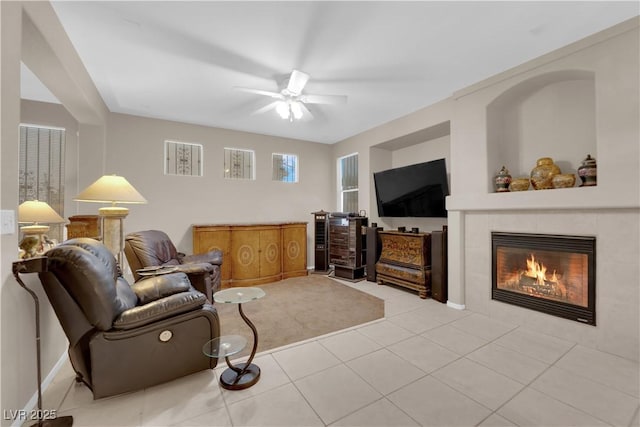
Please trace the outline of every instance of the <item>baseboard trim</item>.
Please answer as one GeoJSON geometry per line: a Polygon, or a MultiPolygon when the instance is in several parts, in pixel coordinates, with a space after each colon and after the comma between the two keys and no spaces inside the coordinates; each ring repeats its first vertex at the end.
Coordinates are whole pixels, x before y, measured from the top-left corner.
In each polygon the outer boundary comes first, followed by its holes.
{"type": "MultiPolygon", "coordinates": [[[[41,387],[43,395],[58,373],[64,364],[68,359],[68,355],[66,349],[62,354],[59,359],[43,381],[41,387]]],[[[29,414],[37,405],[38,399],[37,387],[33,395],[26,404],[24,408],[25,414],[29,414]]],[[[22,426],[25,421],[24,419],[15,419],[11,426],[12,427],[18,427],[22,426]]],[[[53,408],[42,408],[45,409],[55,409],[53,408]]]]}
{"type": "Polygon", "coordinates": [[[458,304],[448,300],[446,304],[448,305],[446,306],[459,310],[465,310],[466,308],[467,307],[463,304],[458,304]]]}

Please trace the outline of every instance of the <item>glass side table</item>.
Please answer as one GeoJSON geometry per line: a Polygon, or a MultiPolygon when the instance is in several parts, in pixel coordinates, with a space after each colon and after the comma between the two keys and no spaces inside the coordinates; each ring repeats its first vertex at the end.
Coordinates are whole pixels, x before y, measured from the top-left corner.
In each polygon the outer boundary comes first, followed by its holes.
{"type": "Polygon", "coordinates": [[[258,334],[256,329],[252,322],[247,318],[242,309],[242,304],[259,299],[265,296],[265,292],[262,289],[254,287],[236,287],[226,289],[216,292],[213,296],[215,302],[223,304],[237,304],[240,316],[251,329],[253,333],[253,347],[249,359],[245,362],[234,366],[230,361],[228,357],[241,351],[247,343],[245,339],[236,335],[218,337],[217,350],[213,351],[214,345],[208,343],[202,348],[208,356],[207,349],[210,354],[218,354],[210,357],[224,357],[228,367],[220,376],[220,383],[223,388],[231,390],[241,390],[252,386],[260,379],[260,368],[252,362],[255,355],[258,343],[258,334]],[[240,348],[236,350],[240,343],[237,337],[241,338],[244,342],[240,348]]]}

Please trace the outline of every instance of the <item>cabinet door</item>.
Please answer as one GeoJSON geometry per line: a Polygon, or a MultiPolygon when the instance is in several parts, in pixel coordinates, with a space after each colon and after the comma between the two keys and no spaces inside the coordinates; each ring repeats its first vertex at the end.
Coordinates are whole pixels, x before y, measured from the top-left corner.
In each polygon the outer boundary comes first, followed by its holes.
{"type": "Polygon", "coordinates": [[[223,254],[223,262],[221,266],[221,278],[222,284],[228,283],[231,278],[231,231],[230,227],[223,226],[219,227],[194,227],[193,232],[193,254],[201,254],[213,250],[220,250],[223,254]]]}
{"type": "Polygon", "coordinates": [[[307,257],[306,253],[307,243],[307,231],[306,224],[289,224],[283,225],[282,232],[282,252],[283,278],[299,276],[307,274],[307,257]]]}
{"type": "Polygon", "coordinates": [[[232,276],[234,280],[242,280],[258,278],[260,274],[260,234],[254,230],[248,229],[235,229],[232,234],[231,239],[231,262],[232,276]]]}
{"type": "Polygon", "coordinates": [[[266,278],[281,275],[281,252],[280,229],[278,226],[270,229],[264,229],[259,232],[260,248],[260,268],[259,272],[261,278],[266,278]]]}

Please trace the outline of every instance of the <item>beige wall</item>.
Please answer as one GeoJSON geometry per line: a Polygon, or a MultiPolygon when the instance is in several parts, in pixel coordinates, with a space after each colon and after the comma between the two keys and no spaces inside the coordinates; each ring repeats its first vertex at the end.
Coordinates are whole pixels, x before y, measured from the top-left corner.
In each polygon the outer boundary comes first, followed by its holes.
{"type": "MultiPolygon", "coordinates": [[[[145,205],[129,205],[130,213],[125,222],[126,232],[155,228],[165,230],[179,249],[189,254],[192,250],[191,225],[252,222],[297,221],[312,221],[311,212],[322,209],[329,210],[332,202],[331,171],[331,145],[186,124],[112,113],[109,118],[106,164],[107,173],[115,173],[126,177],[149,202],[145,205]],[[164,175],[164,143],[166,139],[203,144],[204,177],[164,175]],[[255,150],[256,180],[225,180],[223,173],[223,152],[225,147],[255,150]],[[299,183],[276,182],[271,179],[272,153],[297,154],[299,164],[299,183]]],[[[313,266],[312,237],[313,229],[308,225],[308,267],[313,266]]],[[[80,209],[95,211],[98,206],[85,203],[80,209]]]]}

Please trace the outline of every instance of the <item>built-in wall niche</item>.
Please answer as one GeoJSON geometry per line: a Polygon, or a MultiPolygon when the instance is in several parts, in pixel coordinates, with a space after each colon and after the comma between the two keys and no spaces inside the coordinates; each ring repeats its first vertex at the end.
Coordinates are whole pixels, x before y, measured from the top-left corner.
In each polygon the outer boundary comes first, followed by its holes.
{"type": "MultiPolygon", "coordinates": [[[[487,106],[487,167],[490,175],[487,180],[488,192],[495,192],[494,174],[503,166],[508,168],[513,178],[529,176],[538,159],[542,157],[551,157],[564,173],[572,173],[576,174],[582,160],[589,154],[597,159],[596,134],[595,74],[589,71],[577,70],[565,70],[542,74],[523,81],[502,93],[487,106]]],[[[581,180],[576,176],[576,187],[581,180]]]]}

